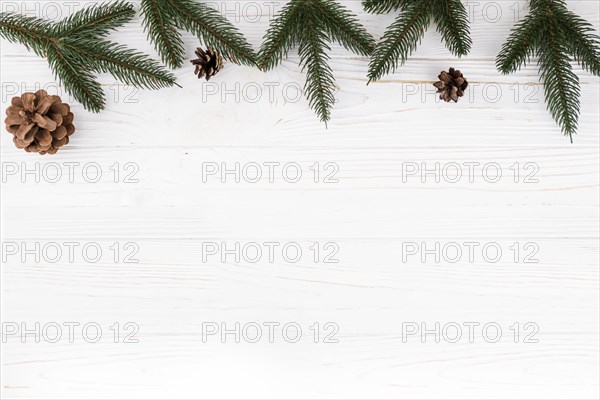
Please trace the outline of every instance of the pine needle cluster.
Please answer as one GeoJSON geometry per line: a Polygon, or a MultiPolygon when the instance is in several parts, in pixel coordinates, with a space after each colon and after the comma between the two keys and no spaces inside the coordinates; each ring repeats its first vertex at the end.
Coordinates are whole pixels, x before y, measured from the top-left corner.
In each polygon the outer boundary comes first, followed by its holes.
{"type": "Polygon", "coordinates": [[[325,124],[330,120],[331,110],[335,102],[335,79],[331,68],[328,62],[330,58],[328,54],[331,49],[328,43],[336,42],[348,50],[360,55],[366,56],[370,55],[375,45],[374,39],[358,21],[355,15],[333,0],[291,0],[274,19],[265,37],[259,53],[259,67],[264,70],[269,70],[277,66],[288,53],[291,48],[297,46],[300,59],[300,64],[306,72],[306,81],[304,89],[311,107],[325,124]]]}
{"type": "Polygon", "coordinates": [[[435,23],[444,43],[450,52],[459,57],[468,54],[472,44],[469,27],[468,14],[461,0],[363,0],[363,6],[366,11],[379,14],[400,10],[400,13],[393,23],[389,26],[381,40],[375,48],[369,68],[368,76],[369,82],[377,80],[394,71],[403,64],[417,47],[429,26],[431,20],[435,23]]]}
{"type": "Polygon", "coordinates": [[[256,65],[256,58],[252,47],[241,33],[224,17],[215,9],[205,4],[192,0],[141,0],[141,6],[144,28],[159,54],[166,65],[172,68],[182,67],[185,56],[184,46],[180,30],[185,30],[195,35],[207,46],[212,48],[226,59],[237,64],[256,65]]]}
{"type": "Polygon", "coordinates": [[[147,56],[105,39],[110,32],[130,20],[136,13],[132,5],[121,0],[111,3],[91,6],[75,13],[63,20],[55,23],[31,17],[27,17],[11,13],[0,13],[0,36],[12,42],[21,43],[41,57],[46,58],[57,79],[61,81],[67,91],[88,110],[98,112],[105,107],[105,95],[94,73],[109,73],[126,84],[144,88],[158,89],[176,84],[175,77],[157,62],[147,56]]]}
{"type": "Polygon", "coordinates": [[[560,126],[564,135],[569,136],[571,143],[576,132],[580,110],[580,90],[578,76],[572,71],[571,56],[584,69],[596,76],[600,76],[600,39],[595,33],[591,24],[566,8],[565,0],[530,0],[530,12],[512,31],[496,60],[497,68],[504,74],[512,73],[520,69],[533,56],[537,56],[540,74],[540,79],[544,82],[545,96],[547,107],[554,119],[560,126]]]}

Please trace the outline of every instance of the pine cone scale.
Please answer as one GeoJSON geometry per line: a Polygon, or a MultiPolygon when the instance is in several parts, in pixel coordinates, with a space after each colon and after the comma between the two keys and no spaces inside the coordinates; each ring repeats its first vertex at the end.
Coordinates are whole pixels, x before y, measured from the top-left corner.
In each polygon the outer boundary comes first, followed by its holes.
{"type": "Polygon", "coordinates": [[[39,114],[43,115],[47,113],[54,102],[55,101],[51,96],[47,96],[43,98],[38,100],[38,104],[36,108],[36,112],[39,114]]]}
{"type": "Polygon", "coordinates": [[[68,140],[69,139],[65,136],[64,138],[58,139],[55,138],[52,142],[52,146],[58,148],[66,144],[68,140]]]}
{"type": "Polygon", "coordinates": [[[44,129],[46,129],[52,131],[56,129],[57,125],[54,121],[46,116],[42,116],[41,114],[37,113],[34,116],[33,121],[39,126],[44,129]]]}
{"type": "Polygon", "coordinates": [[[22,140],[16,137],[14,137],[13,140],[13,142],[17,148],[21,149],[25,149],[28,145],[27,142],[25,142],[22,140]]]}
{"type": "Polygon", "coordinates": [[[5,121],[5,122],[7,126],[20,125],[22,124],[22,118],[18,113],[11,113],[10,107],[8,110],[7,108],[7,117],[5,121]]]}
{"type": "Polygon", "coordinates": [[[59,126],[52,134],[53,138],[57,140],[60,140],[67,136],[68,132],[66,128],[63,126],[59,126]]]}
{"type": "Polygon", "coordinates": [[[70,108],[67,104],[57,101],[52,104],[50,108],[49,112],[56,114],[61,114],[59,115],[65,116],[70,112],[70,108]]]}
{"type": "Polygon", "coordinates": [[[61,115],[59,114],[51,113],[53,114],[48,114],[48,116],[57,126],[57,128],[61,126],[63,122],[63,119],[61,115]]]}
{"type": "Polygon", "coordinates": [[[29,142],[33,141],[35,136],[39,130],[40,128],[37,126],[33,126],[33,128],[32,128],[21,138],[20,139],[26,141],[24,142],[29,142]]]}
{"type": "Polygon", "coordinates": [[[434,86],[439,90],[441,90],[445,89],[446,84],[444,82],[440,81],[435,83],[434,82],[434,86]]]}
{"type": "Polygon", "coordinates": [[[36,98],[34,93],[26,93],[21,96],[24,110],[30,113],[34,113],[35,111],[35,102],[36,98]]]}
{"type": "Polygon", "coordinates": [[[38,145],[38,146],[47,147],[51,145],[53,137],[52,136],[48,130],[44,129],[37,132],[36,137],[38,145]]]}
{"type": "Polygon", "coordinates": [[[19,109],[23,109],[24,107],[24,105],[21,98],[19,97],[13,97],[11,101],[11,106],[15,107],[19,109]]]}
{"type": "Polygon", "coordinates": [[[15,132],[15,136],[22,140],[24,140],[26,135],[35,127],[35,124],[21,124],[16,133],[15,132]]]}
{"type": "Polygon", "coordinates": [[[458,87],[454,86],[455,87],[452,87],[450,94],[450,99],[454,101],[455,102],[459,101],[458,100],[459,95],[458,94],[458,87]]]}

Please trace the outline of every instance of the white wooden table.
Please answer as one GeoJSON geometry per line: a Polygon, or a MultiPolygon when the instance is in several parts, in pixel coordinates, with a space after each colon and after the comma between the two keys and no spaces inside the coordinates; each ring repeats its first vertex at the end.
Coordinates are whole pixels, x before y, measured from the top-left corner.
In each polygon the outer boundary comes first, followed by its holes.
{"type": "MultiPolygon", "coordinates": [[[[511,77],[498,74],[493,61],[516,19],[525,15],[525,0],[491,1],[468,2],[472,21],[473,51],[460,61],[449,54],[432,26],[417,52],[397,73],[366,87],[367,61],[333,45],[332,62],[339,87],[333,118],[326,130],[297,92],[304,82],[296,52],[270,73],[230,64],[209,83],[195,79],[191,65],[175,71],[182,88],[140,92],[101,76],[110,103],[102,114],[89,113],[63,93],[43,60],[18,45],[1,42],[2,115],[12,96],[41,87],[72,103],[77,130],[70,144],[53,157],[32,155],[13,148],[9,133],[1,134],[2,190],[2,398],[68,399],[103,398],[599,398],[599,80],[575,67],[582,86],[580,129],[571,145],[546,111],[535,62],[511,77]],[[472,85],[458,104],[440,103],[430,86],[442,69],[460,68],[472,85]],[[240,167],[239,184],[234,173],[221,173],[240,167]],[[221,337],[223,327],[233,332],[221,337]]],[[[258,50],[271,17],[286,1],[216,1],[258,50]]],[[[55,18],[84,5],[80,2],[2,1],[2,9],[55,18]]],[[[111,37],[155,56],[137,19],[111,37]]],[[[344,1],[377,38],[394,18],[363,13],[359,1],[344,1]]],[[[596,1],[568,1],[569,7],[598,27],[600,7],[596,1]]],[[[185,42],[190,59],[198,41],[186,33],[185,42]]]]}

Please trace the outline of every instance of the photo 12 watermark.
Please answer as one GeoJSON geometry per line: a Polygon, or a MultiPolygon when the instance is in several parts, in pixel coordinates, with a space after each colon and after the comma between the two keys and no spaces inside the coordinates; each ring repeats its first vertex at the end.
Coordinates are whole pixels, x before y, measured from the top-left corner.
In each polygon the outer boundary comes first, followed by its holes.
{"type": "Polygon", "coordinates": [[[137,258],[141,248],[138,243],[132,241],[120,242],[76,241],[2,241],[2,263],[39,264],[95,264],[100,263],[123,264],[137,264],[141,261],[137,258]]]}
{"type": "Polygon", "coordinates": [[[469,22],[472,23],[478,20],[491,24],[500,23],[503,19],[506,22],[519,22],[526,14],[527,6],[527,2],[523,2],[511,0],[496,1],[480,0],[468,0],[464,3],[468,16],[469,22]]]}
{"type": "MultiPolygon", "coordinates": [[[[2,82],[2,103],[9,103],[14,96],[20,96],[26,92],[36,92],[39,90],[44,90],[50,95],[60,96],[62,101],[68,103],[76,103],[77,101],[72,94],[66,91],[63,85],[56,81],[48,82],[2,82]]],[[[115,103],[128,104],[135,104],[139,103],[139,97],[141,90],[131,85],[117,82],[109,84],[103,84],[108,101],[115,103]]]]}
{"type": "Polygon", "coordinates": [[[402,183],[447,183],[452,184],[467,183],[471,184],[480,182],[490,184],[505,182],[520,184],[536,184],[540,182],[538,175],[541,167],[535,162],[523,162],[503,163],[492,161],[450,161],[446,162],[408,161],[401,164],[401,175],[402,183]]]}
{"type": "MultiPolygon", "coordinates": [[[[463,97],[461,97],[461,103],[478,104],[495,104],[503,102],[526,105],[529,104],[543,104],[544,98],[543,86],[535,82],[525,83],[512,82],[510,83],[502,83],[492,82],[482,83],[469,81],[468,86],[463,97]]],[[[399,91],[402,102],[439,103],[443,102],[433,82],[410,82],[406,81],[399,84],[399,91]]]]}
{"type": "Polygon", "coordinates": [[[452,321],[448,322],[402,322],[402,342],[406,343],[418,341],[424,343],[497,343],[504,339],[510,340],[515,343],[534,344],[539,343],[537,336],[540,330],[539,324],[532,322],[525,322],[523,323],[515,322],[509,325],[492,321],[482,322],[467,321],[459,322],[452,321]]]}
{"type": "Polygon", "coordinates": [[[519,242],[477,241],[405,241],[401,243],[402,263],[433,263],[438,264],[445,263],[449,264],[464,263],[482,263],[495,264],[501,262],[520,264],[536,264],[540,262],[538,255],[541,246],[536,242],[531,241],[519,242]]]}
{"type": "Polygon", "coordinates": [[[334,344],[339,343],[337,336],[340,330],[339,324],[331,322],[304,324],[293,321],[280,322],[272,321],[265,322],[248,321],[244,322],[202,322],[202,343],[216,342],[225,343],[289,343],[293,344],[307,341],[315,343],[334,344]]]}
{"type": "Polygon", "coordinates": [[[7,321],[2,323],[2,343],[7,343],[10,341],[18,341],[22,343],[97,343],[101,341],[110,341],[116,343],[139,343],[139,339],[137,336],[140,330],[140,325],[135,322],[113,322],[109,324],[90,321],[83,322],[67,321],[58,322],[54,321],[42,322],[17,322],[7,321]]]}
{"type": "Polygon", "coordinates": [[[215,102],[226,103],[246,103],[253,104],[262,102],[266,102],[272,104],[293,104],[297,103],[303,99],[304,92],[303,87],[300,83],[294,82],[243,82],[202,82],[200,86],[201,90],[201,98],[203,103],[215,102]]]}
{"type": "Polygon", "coordinates": [[[21,14],[26,16],[39,18],[51,21],[57,21],[65,18],[80,10],[86,5],[95,3],[96,2],[67,0],[61,1],[28,1],[22,0],[20,1],[4,1],[0,2],[0,11],[21,14]]]}
{"type": "Polygon", "coordinates": [[[201,245],[202,263],[239,263],[254,264],[258,263],[281,264],[313,263],[318,264],[339,264],[338,254],[341,248],[338,243],[331,241],[324,242],[286,241],[203,241],[201,245]]]}
{"type": "Polygon", "coordinates": [[[252,1],[210,0],[202,3],[218,11],[230,21],[236,23],[258,23],[262,21],[270,21],[275,14],[279,12],[286,3],[285,1],[252,1]]]}
{"type": "Polygon", "coordinates": [[[34,161],[12,162],[1,162],[1,177],[2,183],[37,183],[55,184],[60,183],[78,184],[80,183],[93,184],[104,182],[119,184],[135,184],[140,182],[139,174],[140,170],[140,166],[134,162],[115,162],[110,164],[94,162],[74,162],[34,161]]]}
{"type": "Polygon", "coordinates": [[[247,162],[203,162],[201,170],[202,183],[216,182],[221,183],[245,183],[250,184],[283,182],[289,184],[304,182],[318,184],[335,184],[340,182],[338,175],[341,167],[335,162],[307,162],[285,161],[249,161],[247,162]]]}

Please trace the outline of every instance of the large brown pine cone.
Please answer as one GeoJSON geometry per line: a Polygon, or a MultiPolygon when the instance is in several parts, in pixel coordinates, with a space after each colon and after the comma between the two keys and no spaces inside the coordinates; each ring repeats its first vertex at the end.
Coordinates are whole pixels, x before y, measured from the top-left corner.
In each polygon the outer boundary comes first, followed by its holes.
{"type": "Polygon", "coordinates": [[[17,148],[21,148],[28,152],[37,152],[41,154],[55,154],[58,149],[69,142],[69,136],[73,134],[75,130],[73,123],[74,116],[68,104],[62,102],[60,96],[49,95],[43,90],[39,90],[35,93],[25,93],[21,96],[13,98],[11,104],[6,111],[7,117],[5,121],[6,129],[14,136],[13,141],[17,148]]]}

